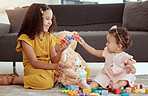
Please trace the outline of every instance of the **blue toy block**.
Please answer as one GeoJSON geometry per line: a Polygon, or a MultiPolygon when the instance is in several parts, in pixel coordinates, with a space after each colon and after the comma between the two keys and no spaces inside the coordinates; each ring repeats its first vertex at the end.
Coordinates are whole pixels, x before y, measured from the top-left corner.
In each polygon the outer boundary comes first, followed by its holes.
{"type": "Polygon", "coordinates": [[[100,96],[102,92],[101,90],[95,90],[94,94],[95,93],[98,93],[100,96]]]}
{"type": "Polygon", "coordinates": [[[65,89],[68,90],[68,87],[71,87],[69,86],[65,86],[65,89]]]}
{"type": "Polygon", "coordinates": [[[76,85],[70,85],[70,89],[73,90],[76,88],[76,85]]]}
{"type": "Polygon", "coordinates": [[[123,93],[120,95],[125,96],[129,96],[129,94],[127,93],[123,93]]]}
{"type": "Polygon", "coordinates": [[[108,95],[108,90],[102,90],[102,95],[108,95]]]}

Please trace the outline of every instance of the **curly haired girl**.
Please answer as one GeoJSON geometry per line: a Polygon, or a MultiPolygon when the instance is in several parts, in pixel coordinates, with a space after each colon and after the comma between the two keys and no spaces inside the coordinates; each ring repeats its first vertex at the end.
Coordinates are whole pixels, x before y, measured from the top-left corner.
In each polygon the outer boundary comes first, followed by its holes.
{"type": "Polygon", "coordinates": [[[81,80],[79,83],[79,85],[82,89],[86,89],[97,88],[98,86],[102,86],[104,88],[108,87],[108,86],[114,89],[120,88],[126,86],[133,86],[133,84],[136,78],[134,77],[136,76],[132,75],[136,73],[136,70],[134,66],[132,65],[136,62],[135,61],[132,56],[127,53],[123,52],[131,45],[131,39],[130,35],[127,30],[126,28],[122,27],[113,26],[109,31],[109,34],[107,35],[107,39],[106,48],[105,46],[104,50],[96,50],[90,46],[81,38],[78,41],[89,53],[96,56],[101,58],[105,58],[105,65],[103,69],[98,73],[94,79],[94,81],[89,84],[91,85],[89,85],[85,83],[81,80]]]}

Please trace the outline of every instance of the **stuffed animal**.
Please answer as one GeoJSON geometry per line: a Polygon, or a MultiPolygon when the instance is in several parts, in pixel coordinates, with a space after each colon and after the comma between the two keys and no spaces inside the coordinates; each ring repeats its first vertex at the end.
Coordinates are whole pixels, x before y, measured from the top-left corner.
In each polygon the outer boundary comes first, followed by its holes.
{"type": "MultiPolygon", "coordinates": [[[[77,85],[79,81],[79,79],[84,78],[88,79],[90,77],[91,73],[90,67],[89,69],[86,64],[86,63],[82,57],[81,58],[80,54],[74,51],[77,45],[77,41],[73,40],[71,40],[71,42],[70,46],[66,49],[64,51],[62,54],[61,60],[60,62],[62,65],[64,69],[63,70],[63,74],[59,76],[59,82],[61,82],[64,86],[77,85]]],[[[64,31],[62,31],[58,33],[54,33],[53,36],[55,36],[57,38],[63,38],[67,36],[72,36],[74,32],[64,31]]],[[[57,50],[58,47],[60,47],[59,44],[56,44],[55,49],[57,50]]]]}

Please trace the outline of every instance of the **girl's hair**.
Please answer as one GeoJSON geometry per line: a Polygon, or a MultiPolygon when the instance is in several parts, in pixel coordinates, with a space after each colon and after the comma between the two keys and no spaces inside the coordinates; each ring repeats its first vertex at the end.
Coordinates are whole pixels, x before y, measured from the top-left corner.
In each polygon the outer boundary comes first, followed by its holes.
{"type": "MultiPolygon", "coordinates": [[[[43,14],[43,10],[44,11],[51,9],[50,10],[52,9],[47,6],[48,5],[43,4],[39,4],[35,3],[31,5],[26,12],[25,16],[22,23],[21,27],[18,34],[18,38],[21,34],[25,34],[29,36],[29,38],[34,39],[36,34],[40,34],[41,31],[43,31],[43,16],[42,18],[43,14]]],[[[52,24],[49,29],[48,32],[52,32],[55,31],[56,27],[56,20],[54,15],[53,14],[52,20],[52,24]]]]}
{"type": "Polygon", "coordinates": [[[114,28],[110,30],[109,29],[109,33],[114,35],[115,39],[116,37],[117,44],[122,44],[123,48],[123,50],[125,50],[129,48],[132,44],[132,42],[130,34],[129,34],[127,29],[124,27],[116,27],[118,28],[114,28]]]}

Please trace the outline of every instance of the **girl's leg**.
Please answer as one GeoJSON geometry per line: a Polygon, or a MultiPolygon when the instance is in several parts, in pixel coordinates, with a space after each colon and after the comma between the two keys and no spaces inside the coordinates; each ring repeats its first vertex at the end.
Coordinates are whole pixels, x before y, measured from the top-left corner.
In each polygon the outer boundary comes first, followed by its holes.
{"type": "Polygon", "coordinates": [[[24,83],[23,81],[23,77],[15,77],[14,81],[13,82],[14,85],[19,84],[19,85],[23,85],[24,83]]]}
{"type": "Polygon", "coordinates": [[[112,82],[110,82],[110,83],[112,90],[114,89],[118,89],[127,85],[128,83],[128,81],[124,80],[120,80],[115,84],[112,82]]]}
{"type": "Polygon", "coordinates": [[[19,76],[15,74],[16,75],[12,74],[0,74],[0,85],[5,85],[18,84],[23,84],[21,85],[25,84],[23,82],[23,77],[19,77],[19,76]]]}

